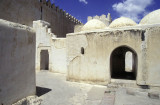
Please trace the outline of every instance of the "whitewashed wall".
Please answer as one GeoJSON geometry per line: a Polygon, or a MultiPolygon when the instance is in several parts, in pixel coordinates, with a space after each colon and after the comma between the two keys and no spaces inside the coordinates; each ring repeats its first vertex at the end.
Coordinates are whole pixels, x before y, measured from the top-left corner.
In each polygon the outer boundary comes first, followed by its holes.
{"type": "Polygon", "coordinates": [[[32,28],[22,25],[14,23],[0,19],[0,104],[7,105],[12,105],[10,104],[28,96],[35,95],[36,90],[35,75],[35,33],[32,28]]]}

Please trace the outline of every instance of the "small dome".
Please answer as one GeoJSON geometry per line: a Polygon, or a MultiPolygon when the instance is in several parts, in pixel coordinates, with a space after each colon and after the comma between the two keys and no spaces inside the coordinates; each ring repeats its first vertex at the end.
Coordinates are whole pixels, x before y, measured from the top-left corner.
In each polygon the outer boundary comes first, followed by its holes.
{"type": "Polygon", "coordinates": [[[104,23],[99,20],[95,19],[93,19],[89,21],[82,27],[82,29],[80,30],[85,31],[98,29],[103,29],[107,27],[104,23]]]}
{"type": "Polygon", "coordinates": [[[139,24],[155,24],[160,23],[160,9],[159,9],[157,10],[156,10],[152,12],[147,15],[141,20],[139,24]]]}
{"type": "Polygon", "coordinates": [[[120,17],[120,18],[114,20],[109,26],[111,28],[116,28],[128,26],[133,26],[137,25],[136,22],[135,22],[132,20],[128,18],[124,17],[120,17]]]}

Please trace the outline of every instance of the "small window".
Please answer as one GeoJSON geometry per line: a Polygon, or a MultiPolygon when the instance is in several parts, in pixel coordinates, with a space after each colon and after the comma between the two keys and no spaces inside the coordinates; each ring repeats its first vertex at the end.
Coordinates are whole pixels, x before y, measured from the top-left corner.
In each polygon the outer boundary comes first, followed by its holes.
{"type": "Polygon", "coordinates": [[[42,12],[42,5],[41,7],[41,14],[42,12]]]}
{"type": "Polygon", "coordinates": [[[81,54],[84,54],[84,49],[85,48],[81,47],[81,54]]]}
{"type": "Polygon", "coordinates": [[[142,31],[141,40],[144,41],[145,41],[145,31],[142,31]]]}

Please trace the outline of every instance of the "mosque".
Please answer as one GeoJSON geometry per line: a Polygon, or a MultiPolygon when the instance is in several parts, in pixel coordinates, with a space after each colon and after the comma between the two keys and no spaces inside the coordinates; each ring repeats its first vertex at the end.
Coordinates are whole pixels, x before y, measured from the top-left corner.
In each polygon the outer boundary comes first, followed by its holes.
{"type": "Polygon", "coordinates": [[[32,0],[18,0],[11,3],[10,0],[1,0],[0,3],[0,62],[1,60],[0,69],[0,105],[9,105],[21,99],[30,95],[34,95],[36,91],[35,75],[35,71],[46,70],[55,73],[62,73],[67,75],[66,80],[70,81],[83,82],[101,85],[107,85],[111,83],[112,79],[129,80],[134,80],[137,86],[160,87],[160,41],[160,9],[154,11],[145,16],[140,22],[139,24],[130,19],[125,17],[121,17],[112,21],[111,14],[92,17],[88,16],[88,22],[84,25],[78,20],[58,7],[57,7],[49,1],[42,0],[38,1],[32,0]],[[17,12],[17,8],[23,6],[25,3],[24,11],[20,10],[17,12]],[[3,9],[8,5],[8,11],[3,9]],[[34,8],[25,9],[31,6],[34,8]]]}

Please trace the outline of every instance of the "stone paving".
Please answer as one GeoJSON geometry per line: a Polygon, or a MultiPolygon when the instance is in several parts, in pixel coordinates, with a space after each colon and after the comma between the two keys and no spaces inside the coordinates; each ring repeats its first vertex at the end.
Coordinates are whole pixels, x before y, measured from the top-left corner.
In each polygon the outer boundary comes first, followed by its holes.
{"type": "Polygon", "coordinates": [[[131,88],[125,89],[127,88],[119,88],[118,90],[117,88],[115,100],[115,105],[160,105],[160,101],[159,96],[155,97],[150,97],[148,96],[148,92],[141,90],[139,90],[131,88]]]}
{"type": "Polygon", "coordinates": [[[36,77],[37,77],[36,81],[37,83],[37,87],[40,88],[39,91],[41,90],[43,94],[43,92],[46,94],[44,94],[38,97],[44,100],[40,103],[43,105],[113,105],[113,100],[114,96],[104,92],[108,89],[107,88],[106,86],[102,86],[86,84],[82,83],[70,82],[66,81],[65,75],[63,74],[59,74],[53,73],[46,71],[39,71],[41,72],[37,72],[36,77]],[[108,98],[109,100],[106,99],[108,98]],[[45,92],[46,90],[46,93],[45,92]]]}
{"type": "Polygon", "coordinates": [[[66,81],[66,76],[67,75],[63,74],[52,73],[48,71],[41,71],[36,73],[37,92],[38,98],[38,99],[43,101],[41,101],[41,105],[160,105],[160,101],[159,96],[154,96],[154,93],[152,96],[154,97],[149,97],[147,92],[142,89],[140,90],[138,90],[134,88],[122,88],[114,89],[110,87],[111,88],[107,88],[107,86],[103,86],[87,84],[83,83],[72,82],[66,81]]]}

